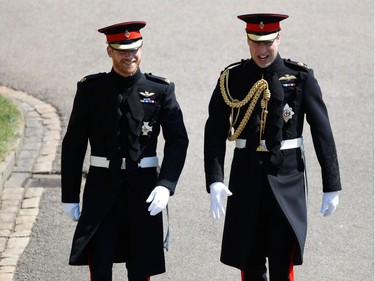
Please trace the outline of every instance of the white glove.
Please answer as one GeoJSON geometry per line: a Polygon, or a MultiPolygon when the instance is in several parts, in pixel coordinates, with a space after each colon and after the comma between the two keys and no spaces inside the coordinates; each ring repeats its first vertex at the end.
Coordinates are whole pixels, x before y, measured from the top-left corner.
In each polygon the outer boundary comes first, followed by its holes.
{"type": "Polygon", "coordinates": [[[66,214],[74,221],[78,221],[80,217],[80,207],[79,203],[63,203],[63,209],[66,214]]]}
{"type": "Polygon", "coordinates": [[[325,216],[327,216],[332,215],[335,211],[338,205],[339,201],[339,195],[337,191],[333,192],[329,192],[323,193],[321,210],[319,211],[325,216]]]}
{"type": "Polygon", "coordinates": [[[148,203],[152,202],[149,207],[148,210],[149,211],[151,216],[153,216],[159,213],[165,208],[168,203],[170,192],[166,187],[162,186],[156,186],[152,192],[150,194],[146,201],[148,203]]]}
{"type": "Polygon", "coordinates": [[[224,197],[231,196],[232,194],[228,188],[227,186],[220,182],[215,182],[210,185],[210,189],[211,209],[211,214],[214,219],[220,219],[220,214],[225,215],[225,209],[223,205],[222,200],[224,197]]]}

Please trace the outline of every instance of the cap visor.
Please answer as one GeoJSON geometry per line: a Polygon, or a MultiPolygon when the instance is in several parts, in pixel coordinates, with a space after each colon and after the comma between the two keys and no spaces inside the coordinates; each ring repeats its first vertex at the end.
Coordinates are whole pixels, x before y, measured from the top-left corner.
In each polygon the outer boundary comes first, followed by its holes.
{"type": "Polygon", "coordinates": [[[271,42],[275,40],[279,33],[280,32],[274,32],[276,33],[272,33],[263,35],[249,33],[247,34],[249,39],[253,41],[260,42],[267,41],[271,41],[271,42]]]}
{"type": "Polygon", "coordinates": [[[118,50],[135,50],[141,47],[143,43],[143,40],[138,40],[129,44],[110,43],[109,44],[113,49],[118,50]]]}

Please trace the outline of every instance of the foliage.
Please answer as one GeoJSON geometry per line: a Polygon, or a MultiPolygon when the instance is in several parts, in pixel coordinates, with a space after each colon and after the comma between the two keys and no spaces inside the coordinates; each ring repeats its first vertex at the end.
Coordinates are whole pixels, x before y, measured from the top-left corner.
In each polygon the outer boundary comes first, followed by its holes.
{"type": "Polygon", "coordinates": [[[22,119],[21,114],[16,106],[13,102],[6,98],[0,95],[0,161],[4,160],[4,159],[8,152],[14,148],[13,145],[15,141],[19,135],[19,127],[21,123],[22,119]]]}

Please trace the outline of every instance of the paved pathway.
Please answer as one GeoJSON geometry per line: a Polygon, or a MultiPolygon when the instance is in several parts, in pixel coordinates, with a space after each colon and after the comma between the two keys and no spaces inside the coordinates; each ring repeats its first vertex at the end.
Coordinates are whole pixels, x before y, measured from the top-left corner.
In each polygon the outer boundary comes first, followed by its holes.
{"type": "MultiPolygon", "coordinates": [[[[4,27],[0,33],[0,83],[26,92],[58,108],[63,133],[70,112],[77,82],[83,75],[110,70],[110,59],[106,56],[104,39],[96,29],[121,20],[147,20],[147,26],[144,30],[145,41],[142,66],[142,71],[164,76],[176,83],[176,93],[183,111],[190,139],[188,158],[175,195],[170,200],[171,222],[171,247],[166,256],[168,273],[153,277],[152,281],[240,280],[238,271],[221,264],[219,260],[223,221],[215,223],[209,216],[209,197],[204,188],[203,157],[203,128],[207,115],[207,104],[220,72],[225,66],[248,56],[243,24],[235,16],[250,12],[277,12],[289,14],[290,18],[282,23],[281,56],[306,63],[313,68],[323,90],[336,140],[344,189],[340,197],[340,207],[333,217],[323,218],[319,212],[321,197],[321,176],[309,135],[309,127],[305,128],[306,151],[309,180],[309,226],[304,265],[296,268],[296,280],[374,281],[374,91],[374,0],[364,0],[358,2],[349,0],[337,1],[317,0],[309,3],[290,1],[235,1],[195,0],[186,1],[140,0],[131,2],[130,8],[121,0],[113,0],[110,5],[103,1],[60,1],[43,0],[30,2],[0,0],[1,11],[0,26],[4,27]]],[[[33,103],[27,102],[23,105],[30,108],[31,119],[38,117],[38,140],[24,142],[29,154],[17,163],[16,170],[21,163],[29,168],[13,173],[4,190],[21,188],[21,197],[43,186],[39,206],[39,212],[30,236],[27,248],[19,258],[13,281],[61,280],[88,281],[87,267],[72,267],[67,265],[75,223],[69,220],[62,211],[58,178],[52,171],[59,170],[59,152],[54,163],[48,162],[48,167],[36,173],[46,127],[39,125],[46,119],[33,103]]],[[[12,231],[1,235],[1,254],[8,252],[4,245],[12,246],[7,241],[16,234],[12,231]]],[[[121,265],[114,270],[114,280],[123,280],[127,270],[121,265]]],[[[229,168],[232,151],[228,148],[226,172],[229,168]]],[[[13,271],[14,267],[3,265],[2,272],[13,271]]]]}
{"type": "Polygon", "coordinates": [[[60,140],[60,122],[55,108],[23,92],[15,91],[1,85],[0,90],[1,94],[15,101],[22,110],[24,118],[24,122],[19,133],[20,138],[15,145],[15,151],[9,154],[6,159],[0,166],[1,181],[0,192],[1,197],[0,206],[0,281],[11,281],[13,277],[18,261],[29,241],[32,228],[39,211],[39,204],[41,196],[43,192],[43,188],[38,186],[38,181],[43,181],[47,177],[53,177],[52,167],[60,140]]]}

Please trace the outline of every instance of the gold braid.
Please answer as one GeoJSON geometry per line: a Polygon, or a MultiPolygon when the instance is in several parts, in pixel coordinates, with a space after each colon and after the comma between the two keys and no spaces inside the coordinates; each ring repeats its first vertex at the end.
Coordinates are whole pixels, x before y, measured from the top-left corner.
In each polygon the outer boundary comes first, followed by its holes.
{"type": "Polygon", "coordinates": [[[241,101],[232,98],[230,94],[228,85],[229,77],[229,68],[223,71],[220,77],[220,87],[221,93],[226,104],[231,108],[230,129],[228,135],[228,140],[233,141],[237,139],[242,132],[249,120],[257,102],[261,94],[263,93],[263,97],[261,101],[262,115],[261,113],[260,136],[259,142],[264,131],[268,112],[267,108],[268,102],[271,96],[271,94],[268,88],[268,84],[266,80],[262,79],[258,81],[254,84],[245,98],[241,101]],[[247,104],[251,99],[251,101],[247,110],[237,129],[232,134],[232,129],[237,121],[241,107],[247,104]],[[234,113],[234,109],[238,109],[237,116],[233,122],[234,113]]]}

